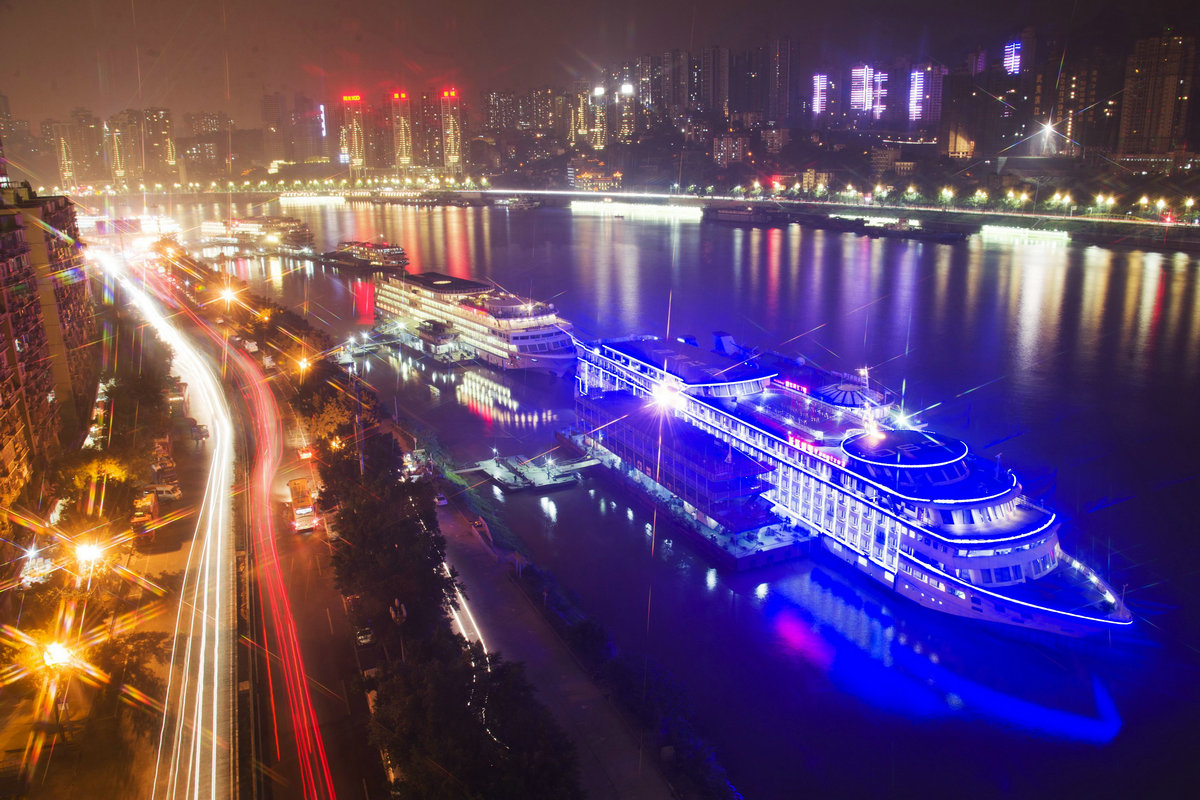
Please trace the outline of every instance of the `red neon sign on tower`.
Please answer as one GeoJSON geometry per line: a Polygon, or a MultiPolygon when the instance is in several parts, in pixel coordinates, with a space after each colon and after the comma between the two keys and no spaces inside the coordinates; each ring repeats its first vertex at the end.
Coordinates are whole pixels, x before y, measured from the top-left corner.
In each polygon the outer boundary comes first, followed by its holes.
{"type": "Polygon", "coordinates": [[[361,95],[355,94],[353,95],[343,95],[342,99],[344,103],[345,102],[361,102],[361,95]]]}

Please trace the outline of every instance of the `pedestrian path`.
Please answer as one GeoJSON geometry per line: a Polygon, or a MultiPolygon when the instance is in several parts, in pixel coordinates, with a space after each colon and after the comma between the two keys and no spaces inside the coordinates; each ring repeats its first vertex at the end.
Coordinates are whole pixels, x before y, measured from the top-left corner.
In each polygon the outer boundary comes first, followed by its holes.
{"type": "Polygon", "coordinates": [[[506,660],[524,662],[527,676],[538,694],[577,746],[582,786],[591,800],[656,800],[674,796],[649,750],[640,751],[638,739],[571,654],[563,642],[512,579],[509,566],[476,536],[468,520],[453,505],[439,508],[439,523],[447,544],[447,557],[467,591],[471,611],[491,651],[499,651],[506,660]]]}

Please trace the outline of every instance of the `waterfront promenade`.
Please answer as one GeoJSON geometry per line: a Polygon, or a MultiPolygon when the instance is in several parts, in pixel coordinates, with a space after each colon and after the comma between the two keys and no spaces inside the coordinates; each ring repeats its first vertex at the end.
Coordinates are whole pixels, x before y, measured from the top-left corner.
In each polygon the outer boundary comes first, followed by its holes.
{"type": "Polygon", "coordinates": [[[637,733],[631,730],[511,577],[511,567],[498,559],[495,552],[476,535],[469,521],[454,503],[438,508],[440,529],[445,536],[447,559],[458,573],[468,595],[470,607],[490,651],[498,651],[506,660],[523,662],[528,677],[538,695],[576,745],[582,785],[591,800],[658,800],[675,796],[657,768],[656,753],[641,749],[637,733]]]}

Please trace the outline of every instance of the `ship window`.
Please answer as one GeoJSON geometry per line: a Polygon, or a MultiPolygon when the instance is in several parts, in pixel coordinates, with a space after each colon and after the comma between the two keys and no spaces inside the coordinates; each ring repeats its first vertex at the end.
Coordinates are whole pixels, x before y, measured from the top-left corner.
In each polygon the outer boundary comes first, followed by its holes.
{"type": "Polygon", "coordinates": [[[943,524],[950,525],[954,524],[953,511],[943,510],[940,512],[943,524]]]}
{"type": "Polygon", "coordinates": [[[992,583],[992,573],[991,569],[987,568],[983,568],[980,570],[981,578],[982,583],[992,583]]]}
{"type": "Polygon", "coordinates": [[[995,578],[997,582],[1007,582],[1011,580],[1010,575],[1010,569],[1007,567],[999,567],[995,569],[995,578]]]}
{"type": "Polygon", "coordinates": [[[1021,565],[1017,564],[1012,566],[1012,576],[1013,580],[1022,580],[1022,570],[1021,565]]]}
{"type": "Polygon", "coordinates": [[[1034,560],[1031,564],[1034,576],[1041,574],[1042,570],[1042,566],[1040,560],[1034,560]]]}

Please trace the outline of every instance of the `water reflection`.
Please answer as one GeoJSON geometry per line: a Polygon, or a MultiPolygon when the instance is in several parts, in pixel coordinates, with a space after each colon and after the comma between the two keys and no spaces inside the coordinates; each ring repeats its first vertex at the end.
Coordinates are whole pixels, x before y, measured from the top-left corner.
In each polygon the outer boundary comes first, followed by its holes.
{"type": "MultiPolygon", "coordinates": [[[[1063,534],[1070,549],[1107,571],[1135,611],[1156,616],[1138,624],[1153,635],[1194,647],[1200,600],[1190,594],[1200,550],[1191,517],[1200,435],[1193,406],[1200,391],[1200,289],[1195,258],[1024,241],[999,244],[974,240],[956,246],[866,238],[808,229],[760,230],[542,209],[518,216],[494,210],[322,207],[287,209],[312,225],[319,250],[350,238],[384,237],[407,248],[415,270],[454,268],[554,302],[579,329],[597,337],[666,330],[666,298],[672,296],[671,331],[699,337],[721,327],[743,342],[769,347],[781,344],[842,370],[871,364],[873,377],[906,394],[908,409],[931,408],[924,421],[1019,469],[1031,491],[1055,504],[1070,521],[1063,534]]],[[[625,646],[644,649],[683,680],[738,787],[751,797],[795,796],[798,754],[819,789],[862,768],[862,741],[896,747],[913,757],[893,761],[902,785],[926,785],[928,755],[956,747],[961,762],[945,781],[967,796],[990,793],[997,748],[1038,774],[1055,774],[1069,761],[1096,788],[1121,778],[1104,765],[1132,755],[1163,752],[1162,741],[1189,741],[1197,694],[1193,656],[1156,651],[1118,669],[1094,659],[1001,640],[965,624],[937,619],[816,560],[735,576],[719,574],[658,522],[656,550],[650,558],[652,514],[617,487],[592,479],[552,496],[553,513],[538,498],[491,491],[537,562],[551,569],[625,646]],[[770,720],[778,735],[763,737],[760,720],[770,720]],[[654,597],[647,634],[647,589],[654,597]]],[[[554,447],[553,431],[572,416],[571,385],[530,376],[468,370],[449,378],[407,356],[380,354],[370,375],[386,404],[425,420],[462,463],[489,457],[492,449],[538,456],[554,447]]],[[[364,302],[347,276],[270,258],[227,266],[289,307],[309,308],[338,340],[364,327],[364,302]]],[[[229,212],[217,204],[179,208],[184,229],[229,212]]]]}
{"type": "Polygon", "coordinates": [[[913,609],[893,609],[892,599],[844,575],[843,570],[819,560],[750,586],[756,578],[738,576],[730,581],[731,591],[751,592],[757,600],[766,600],[763,611],[781,646],[823,671],[842,689],[884,711],[918,719],[964,717],[1020,729],[1036,735],[1092,744],[1108,744],[1121,729],[1121,720],[1111,696],[1100,679],[1069,654],[1048,658],[1039,650],[978,635],[955,621],[927,617],[913,609]]]}

